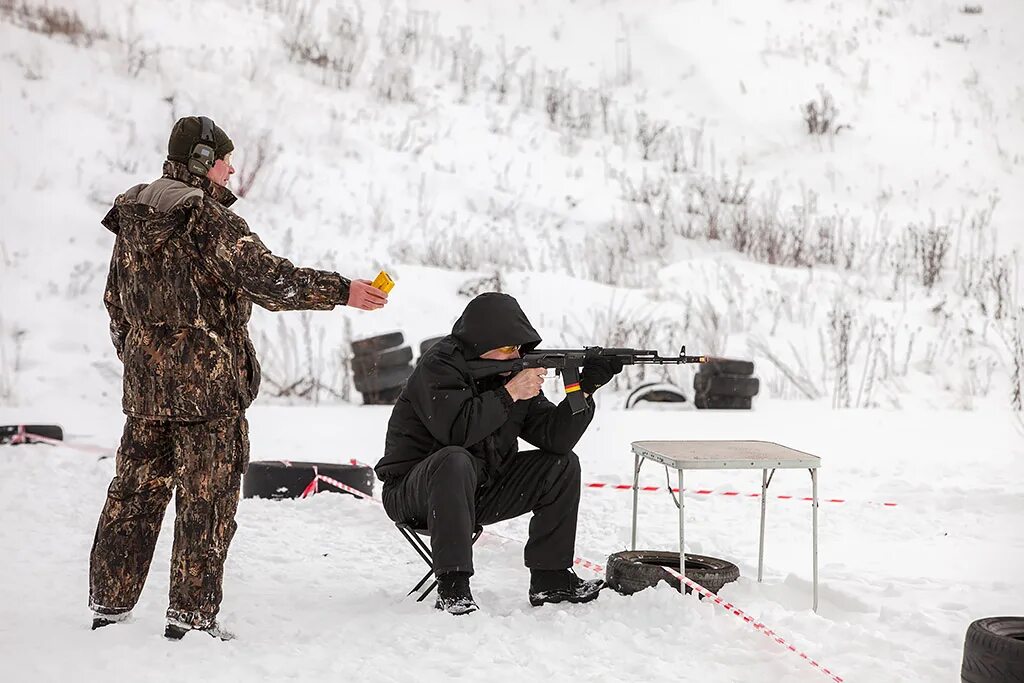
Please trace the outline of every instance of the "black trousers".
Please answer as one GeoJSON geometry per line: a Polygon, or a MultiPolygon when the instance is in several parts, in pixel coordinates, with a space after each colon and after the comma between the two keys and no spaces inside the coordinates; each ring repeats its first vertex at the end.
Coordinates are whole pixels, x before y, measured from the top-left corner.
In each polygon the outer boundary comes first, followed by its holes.
{"type": "Polygon", "coordinates": [[[560,455],[538,450],[520,452],[504,463],[501,472],[485,487],[477,486],[482,477],[482,463],[463,448],[452,446],[441,449],[419,463],[402,478],[385,484],[383,491],[384,508],[392,521],[408,523],[430,531],[435,575],[453,571],[473,573],[471,536],[476,524],[486,525],[534,512],[524,553],[525,565],[532,569],[558,570],[571,567],[573,563],[581,480],[580,463],[574,452],[560,455]]]}

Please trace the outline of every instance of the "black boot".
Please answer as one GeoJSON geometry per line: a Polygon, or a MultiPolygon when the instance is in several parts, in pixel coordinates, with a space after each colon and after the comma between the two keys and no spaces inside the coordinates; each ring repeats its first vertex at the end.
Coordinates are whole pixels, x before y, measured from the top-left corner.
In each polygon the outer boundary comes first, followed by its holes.
{"type": "Polygon", "coordinates": [[[109,625],[126,621],[131,618],[131,612],[111,613],[106,613],[99,611],[94,611],[91,630],[95,630],[109,625]]]}
{"type": "Polygon", "coordinates": [[[164,637],[170,640],[181,640],[187,632],[192,629],[182,627],[174,624],[168,623],[165,628],[164,637]]]}
{"type": "Polygon", "coordinates": [[[435,603],[435,608],[456,615],[469,614],[479,609],[472,596],[469,581],[470,574],[466,572],[448,572],[438,576],[438,584],[437,589],[438,597],[435,603]]]}
{"type": "Polygon", "coordinates": [[[191,631],[196,631],[203,632],[222,641],[229,641],[235,638],[234,634],[222,628],[219,624],[215,623],[209,627],[201,629],[195,629],[181,623],[168,621],[165,628],[164,637],[170,640],[181,640],[185,634],[191,631]]]}
{"type": "Polygon", "coordinates": [[[531,579],[529,597],[531,605],[538,606],[548,603],[559,603],[565,601],[573,603],[583,603],[591,601],[597,598],[601,589],[605,586],[604,580],[598,579],[586,581],[582,580],[570,569],[563,570],[531,570],[531,579]]]}

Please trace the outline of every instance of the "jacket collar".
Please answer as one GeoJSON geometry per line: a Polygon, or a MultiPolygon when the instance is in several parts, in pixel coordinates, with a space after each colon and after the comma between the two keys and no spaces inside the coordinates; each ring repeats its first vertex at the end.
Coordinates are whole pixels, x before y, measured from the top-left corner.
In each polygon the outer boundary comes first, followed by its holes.
{"type": "Polygon", "coordinates": [[[230,207],[238,199],[229,188],[220,186],[212,182],[209,178],[197,176],[191,173],[185,164],[170,160],[165,160],[163,166],[163,176],[179,181],[202,190],[206,194],[226,207],[230,207]]]}

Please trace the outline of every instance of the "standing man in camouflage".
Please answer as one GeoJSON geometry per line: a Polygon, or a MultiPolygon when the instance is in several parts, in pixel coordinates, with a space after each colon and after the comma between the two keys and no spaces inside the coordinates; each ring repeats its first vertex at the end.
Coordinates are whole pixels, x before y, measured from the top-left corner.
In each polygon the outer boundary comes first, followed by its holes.
{"type": "Polygon", "coordinates": [[[249,457],[248,425],[243,412],[257,396],[261,371],[246,328],[253,303],[270,310],[330,310],[341,304],[372,311],[385,305],[388,296],[365,280],[349,280],[334,272],[295,267],[287,260],[273,254],[230,207],[237,199],[228,188],[233,142],[209,118],[192,116],[178,120],[172,130],[162,177],[151,183],[136,185],[118,197],[102,222],[116,237],[104,298],[112,340],[123,365],[123,409],[127,417],[112,479],[98,525],[90,560],[90,601],[94,629],[127,619],[143,588],[166,507],[176,490],[176,517],[165,637],[177,639],[194,629],[225,639],[231,637],[217,625],[225,559],[233,535],[241,478],[249,457]]]}

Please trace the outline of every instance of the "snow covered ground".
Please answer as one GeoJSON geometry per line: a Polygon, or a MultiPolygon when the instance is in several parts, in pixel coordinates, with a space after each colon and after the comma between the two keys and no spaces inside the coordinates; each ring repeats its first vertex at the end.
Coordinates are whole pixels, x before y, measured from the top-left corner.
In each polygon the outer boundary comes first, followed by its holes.
{"type": "MultiPolygon", "coordinates": [[[[474,589],[483,611],[468,618],[452,618],[402,597],[422,572],[422,564],[375,504],[332,493],[298,501],[243,500],[226,574],[223,619],[240,637],[229,644],[198,637],[171,644],[161,638],[173,517],[167,516],[149,582],[131,623],[91,633],[86,608],[88,551],[113,462],[63,448],[23,446],[7,448],[0,459],[0,658],[9,681],[111,680],[327,680],[622,680],[639,679],[824,681],[821,674],[721,609],[660,587],[628,598],[606,591],[596,603],[564,609],[528,606],[521,544],[487,535],[477,544],[474,589]]],[[[741,578],[720,593],[849,681],[955,681],[966,624],[985,615],[1024,612],[1024,530],[1021,526],[1024,452],[1005,412],[843,411],[766,400],[749,414],[615,409],[610,397],[578,448],[586,481],[627,482],[632,462],[629,441],[650,438],[758,438],[778,441],[822,456],[821,497],[847,501],[821,504],[821,601],[818,615],[810,611],[810,504],[776,499],[769,500],[765,582],[756,583],[758,504],[755,499],[691,495],[687,519],[692,551],[730,558],[740,566],[741,578]]],[[[251,410],[253,459],[375,460],[389,411],[384,407],[262,408],[251,410]]],[[[585,489],[576,552],[598,561],[629,544],[630,493],[585,489]]],[[[115,443],[121,424],[114,410],[72,404],[51,413],[84,443],[115,443]]],[[[640,501],[640,548],[671,548],[676,534],[676,509],[665,493],[646,493],[640,501]]],[[[757,491],[758,472],[708,473],[689,477],[694,488],[757,491]]],[[[778,472],[770,492],[809,496],[809,477],[801,471],[778,472]]],[[[525,518],[493,527],[504,536],[525,539],[525,518]]],[[[0,410],[0,423],[38,417],[39,410],[0,410]]],[[[647,466],[642,482],[664,486],[664,473],[647,466]]]]}
{"type": "MultiPolygon", "coordinates": [[[[766,581],[756,584],[757,499],[693,495],[688,510],[690,550],[735,560],[743,575],[722,594],[851,681],[955,681],[965,628],[974,617],[1024,613],[1024,439],[1011,400],[1024,366],[1022,287],[1015,248],[1024,243],[1024,60],[1021,1],[869,0],[850,2],[660,0],[325,2],[301,0],[72,0],[0,4],[0,308],[0,422],[61,422],[74,442],[112,446],[120,436],[120,368],[110,346],[100,296],[113,238],[97,223],[117,193],[157,175],[171,122],[182,114],[207,113],[230,133],[249,191],[236,207],[272,249],[298,262],[369,278],[384,266],[399,280],[389,306],[379,313],[255,314],[252,326],[268,381],[250,416],[254,459],[377,460],[389,410],[359,406],[346,365],[349,340],[400,328],[411,345],[448,329],[473,291],[497,287],[516,295],[549,345],[627,345],[752,358],[762,385],[752,413],[620,409],[626,390],[651,377],[632,370],[599,394],[601,413],[579,447],[586,481],[627,482],[633,439],[770,439],[823,457],[822,497],[844,499],[821,505],[821,609],[810,606],[810,516],[807,503],[772,499],[769,508],[766,581]],[[820,98],[819,85],[835,99],[838,134],[809,135],[800,107],[820,98]],[[55,6],[77,12],[78,27],[42,21],[55,6]],[[313,384],[312,401],[277,394],[295,382],[313,384]],[[946,237],[942,258],[926,255],[946,237]]],[[[420,573],[420,562],[373,503],[330,494],[288,503],[244,500],[226,577],[224,619],[241,637],[233,643],[162,640],[171,517],[133,623],[91,633],[85,607],[88,550],[113,463],[66,448],[0,446],[0,663],[5,680],[304,680],[583,679],[820,680],[822,675],[721,609],[659,589],[566,610],[528,607],[520,544],[488,535],[477,544],[479,615],[457,621],[401,598],[420,573]]],[[[629,493],[587,489],[582,503],[578,554],[599,561],[628,544],[629,493]]],[[[671,548],[677,514],[667,494],[648,493],[641,502],[640,547],[671,548]]],[[[690,483],[711,490],[757,491],[757,473],[706,473],[690,483]]],[[[776,494],[807,495],[808,476],[785,471],[771,485],[776,494]]],[[[525,519],[498,526],[504,536],[525,538],[525,519]]],[[[663,486],[664,474],[648,467],[643,481],[663,486]]],[[[665,375],[689,388],[690,368],[665,375]]]]}

